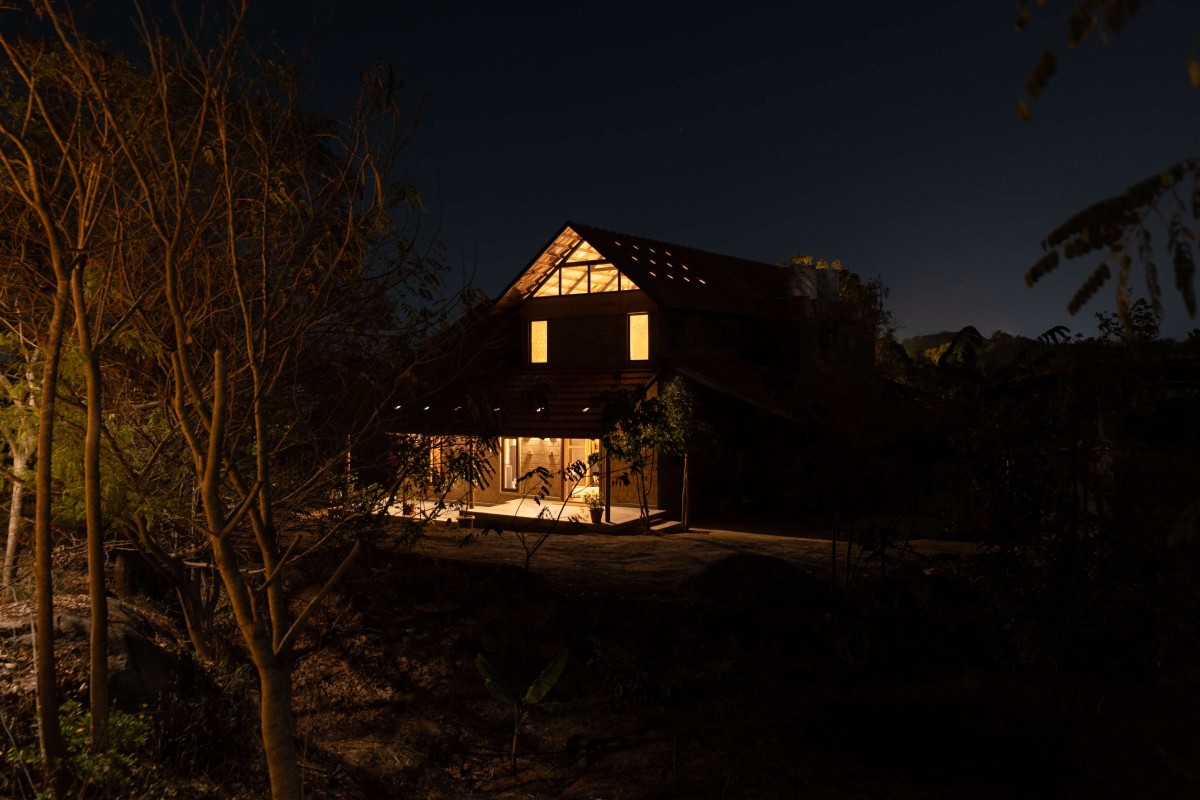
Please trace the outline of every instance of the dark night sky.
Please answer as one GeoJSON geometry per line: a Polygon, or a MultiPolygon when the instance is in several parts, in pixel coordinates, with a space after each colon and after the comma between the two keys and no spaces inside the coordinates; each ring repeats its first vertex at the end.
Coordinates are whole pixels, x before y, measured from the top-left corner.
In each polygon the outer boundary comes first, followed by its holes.
{"type": "MultiPolygon", "coordinates": [[[[444,216],[442,234],[449,263],[476,272],[475,282],[494,296],[567,219],[772,263],[799,252],[843,260],[849,269],[885,280],[902,337],[975,323],[986,336],[999,329],[1033,336],[1058,323],[1094,333],[1093,312],[1114,307],[1108,288],[1073,320],[1064,305],[1095,263],[1077,264],[1030,290],[1022,273],[1038,257],[1041,238],[1077,210],[1196,152],[1200,94],[1188,87],[1185,65],[1200,30],[1200,6],[1193,0],[1159,0],[1143,11],[1111,46],[1090,45],[1060,59],[1060,74],[1036,107],[1032,125],[1019,122],[1015,109],[1025,75],[1042,46],[1064,42],[1063,1],[1036,12],[1029,31],[1015,32],[1016,0],[795,3],[789,11],[776,4],[656,5],[635,1],[553,5],[260,0],[253,7],[255,35],[271,33],[293,54],[311,34],[315,104],[334,109],[356,91],[359,68],[383,57],[392,63],[414,100],[427,93],[427,110],[409,154],[418,190],[444,216]]],[[[1189,320],[1166,273],[1167,334],[1179,336],[1200,322],[1189,320]]]]}

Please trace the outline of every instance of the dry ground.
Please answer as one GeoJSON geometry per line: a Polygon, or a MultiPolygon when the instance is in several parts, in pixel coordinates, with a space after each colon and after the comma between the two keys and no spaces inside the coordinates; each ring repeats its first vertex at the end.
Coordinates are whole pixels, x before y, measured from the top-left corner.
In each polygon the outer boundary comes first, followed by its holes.
{"type": "MultiPolygon", "coordinates": [[[[586,534],[550,535],[530,560],[531,571],[548,579],[563,590],[582,589],[651,593],[675,593],[681,581],[731,554],[751,554],[781,558],[792,561],[814,576],[829,574],[832,549],[830,540],[796,535],[754,533],[698,527],[690,532],[664,535],[621,535],[586,534]]],[[[517,534],[474,531],[440,526],[429,527],[413,552],[435,558],[493,564],[524,566],[526,551],[517,534]]],[[[938,552],[966,556],[973,548],[956,542],[919,540],[908,543],[913,552],[926,555],[938,552]]],[[[838,543],[839,575],[845,567],[846,547],[838,543]]],[[[538,540],[534,533],[525,538],[531,547],[538,540]]],[[[860,552],[854,547],[851,565],[860,552]]],[[[786,526],[776,525],[775,530],[787,530],[786,526]]]]}
{"type": "MultiPolygon", "coordinates": [[[[1164,798],[1200,796],[1200,676],[1124,686],[1054,686],[998,665],[986,633],[990,622],[958,570],[969,571],[970,547],[919,541],[887,582],[874,582],[875,562],[864,560],[853,602],[832,606],[828,586],[830,542],[819,538],[719,530],[657,536],[553,535],[524,570],[525,551],[517,535],[430,527],[412,548],[403,544],[398,526],[375,539],[316,617],[296,661],[295,701],[308,797],[347,800],[396,797],[614,800],[828,798],[1164,798]],[[578,702],[588,715],[530,719],[519,738],[519,771],[507,767],[512,716],[488,694],[473,662],[480,653],[520,692],[565,648],[570,660],[547,699],[578,702]]],[[[265,778],[254,742],[254,680],[243,670],[188,700],[195,708],[186,725],[164,724],[157,781],[146,796],[226,800],[265,796],[265,778]],[[179,763],[186,751],[202,754],[198,767],[179,763]]],[[[326,563],[290,574],[288,583],[302,596],[329,570],[326,563]]]]}
{"type": "MultiPolygon", "coordinates": [[[[349,798],[763,798],[876,798],[1179,797],[1200,794],[1200,740],[1194,725],[1200,702],[1188,686],[1097,692],[1086,686],[1070,714],[1048,707],[1046,688],[982,666],[972,610],[946,572],[955,562],[912,558],[918,596],[869,620],[851,613],[830,614],[827,589],[795,568],[771,559],[725,561],[725,556],[775,556],[823,578],[828,573],[829,541],[717,530],[660,536],[553,535],[533,558],[530,573],[521,568],[526,555],[517,537],[434,528],[409,552],[381,542],[330,603],[296,672],[297,715],[316,795],[349,798]],[[521,692],[564,647],[571,659],[548,699],[583,703],[592,713],[586,717],[532,718],[520,737],[519,773],[507,769],[512,717],[486,692],[473,660],[481,653],[521,692]]],[[[923,541],[919,552],[963,549],[923,541]]]]}

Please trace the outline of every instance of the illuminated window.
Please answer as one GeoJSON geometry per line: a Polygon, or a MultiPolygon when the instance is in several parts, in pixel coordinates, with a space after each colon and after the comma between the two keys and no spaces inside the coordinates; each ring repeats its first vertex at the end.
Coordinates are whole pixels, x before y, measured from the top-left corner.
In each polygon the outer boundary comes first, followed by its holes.
{"type": "Polygon", "coordinates": [[[563,256],[532,293],[537,297],[561,296],[579,294],[627,291],[637,291],[639,287],[625,275],[619,272],[615,266],[586,241],[581,241],[563,256]]]}
{"type": "Polygon", "coordinates": [[[565,295],[576,294],[588,294],[588,277],[589,269],[587,265],[579,266],[565,265],[560,268],[561,294],[565,295]]]}
{"type": "Polygon", "coordinates": [[[649,359],[649,333],[648,314],[644,313],[629,314],[628,332],[629,336],[629,357],[631,361],[643,361],[649,359]]]}
{"type": "Polygon", "coordinates": [[[639,287],[609,262],[586,264],[567,262],[552,272],[534,292],[535,297],[545,297],[578,294],[626,291],[637,291],[639,287]]]}
{"type": "Polygon", "coordinates": [[[547,363],[547,320],[535,320],[530,322],[530,359],[531,363],[547,363]]]}
{"type": "Polygon", "coordinates": [[[578,493],[579,489],[599,485],[600,466],[598,457],[599,447],[599,441],[595,439],[565,439],[566,452],[563,463],[569,468],[577,464],[583,464],[583,475],[570,475],[569,479],[577,479],[577,484],[573,493],[578,493]]]}
{"type": "Polygon", "coordinates": [[[501,453],[502,459],[502,489],[507,491],[534,492],[545,486],[550,497],[561,497],[563,447],[561,438],[531,437],[503,438],[501,453]]]}
{"type": "Polygon", "coordinates": [[[508,490],[516,490],[520,464],[518,439],[514,438],[504,438],[502,450],[503,463],[502,488],[508,490]]]}
{"type": "Polygon", "coordinates": [[[565,491],[571,499],[580,500],[589,489],[593,494],[600,483],[602,465],[599,460],[599,441],[595,439],[568,439],[535,437],[505,438],[501,441],[501,490],[531,492],[544,485],[548,488],[550,497],[560,497],[565,491]],[[549,477],[540,476],[535,472],[541,467],[549,477]],[[583,472],[571,467],[582,462],[583,472]]]}

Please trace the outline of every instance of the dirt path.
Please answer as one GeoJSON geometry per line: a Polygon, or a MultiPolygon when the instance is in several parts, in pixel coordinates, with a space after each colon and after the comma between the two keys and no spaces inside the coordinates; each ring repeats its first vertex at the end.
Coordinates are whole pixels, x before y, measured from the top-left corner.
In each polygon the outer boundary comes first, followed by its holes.
{"type": "MultiPolygon", "coordinates": [[[[672,593],[682,580],[726,556],[739,553],[773,556],[793,561],[816,577],[828,574],[831,548],[829,540],[718,530],[697,530],[686,533],[663,535],[612,535],[590,534],[551,535],[533,557],[530,568],[565,589],[587,591],[602,584],[608,589],[616,586],[633,592],[672,593]]],[[[440,526],[427,528],[414,552],[431,557],[524,566],[525,550],[513,532],[476,534],[464,545],[464,536],[468,531],[440,526]]],[[[925,554],[938,551],[966,552],[965,546],[954,543],[923,540],[910,543],[915,551],[925,554]]],[[[844,566],[846,549],[839,545],[839,573],[844,566]]]]}

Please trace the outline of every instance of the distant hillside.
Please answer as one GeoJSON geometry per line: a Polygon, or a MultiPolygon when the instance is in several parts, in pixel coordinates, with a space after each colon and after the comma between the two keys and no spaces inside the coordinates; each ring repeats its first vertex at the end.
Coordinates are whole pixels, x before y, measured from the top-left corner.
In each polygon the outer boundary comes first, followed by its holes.
{"type": "MultiPolygon", "coordinates": [[[[996,331],[985,342],[985,347],[980,354],[985,374],[989,373],[1008,365],[1021,351],[1036,340],[1002,331],[996,331]]],[[[901,344],[909,357],[915,361],[929,360],[932,355],[952,341],[959,331],[942,331],[902,339],[901,344]]]]}
{"type": "Polygon", "coordinates": [[[910,358],[916,360],[927,350],[947,344],[953,339],[958,331],[943,331],[939,332],[915,336],[901,340],[901,344],[910,358]]]}

